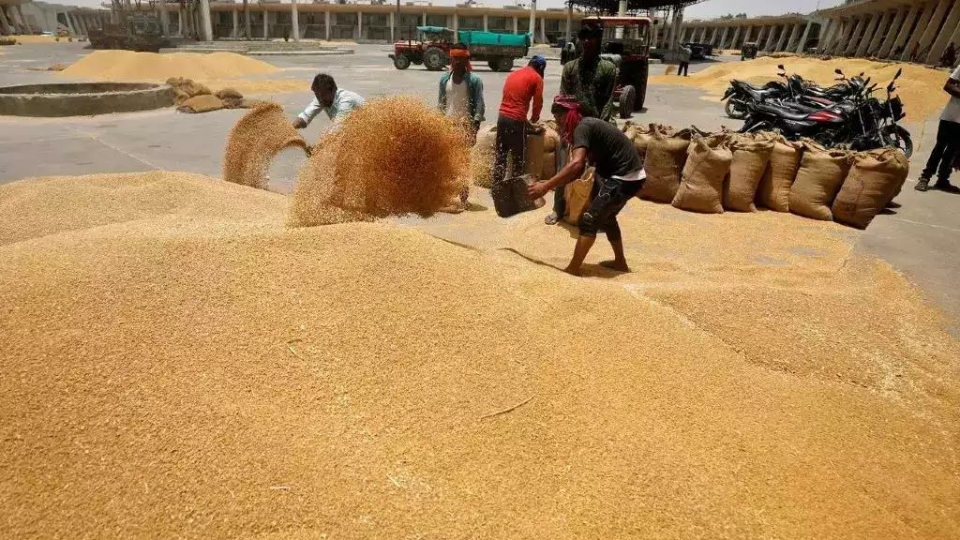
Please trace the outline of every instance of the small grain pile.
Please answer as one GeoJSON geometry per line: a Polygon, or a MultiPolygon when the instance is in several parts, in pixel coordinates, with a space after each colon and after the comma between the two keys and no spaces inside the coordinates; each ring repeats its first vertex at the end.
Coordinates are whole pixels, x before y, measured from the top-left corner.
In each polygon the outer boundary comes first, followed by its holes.
{"type": "Polygon", "coordinates": [[[266,174],[272,159],[284,148],[296,146],[308,151],[308,145],[286,117],[281,106],[269,102],[257,106],[237,122],[231,130],[228,136],[223,165],[223,179],[228,182],[263,189],[267,187],[266,174]]]}
{"type": "Polygon", "coordinates": [[[293,226],[310,226],[329,222],[331,214],[339,221],[344,213],[372,218],[401,214],[428,216],[447,206],[464,188],[468,174],[470,150],[465,133],[441,113],[414,97],[398,96],[374,100],[350,115],[331,133],[327,133],[299,174],[291,219],[293,226]]]}
{"type": "MultiPolygon", "coordinates": [[[[3,352],[0,382],[0,520],[9,538],[230,538],[284,540],[315,538],[697,538],[956,539],[960,534],[955,495],[960,492],[959,343],[940,327],[941,318],[901,276],[882,263],[852,255],[849,228],[770,212],[707,216],[632,200],[619,219],[635,272],[602,280],[569,278],[549,266],[568,260],[573,243],[567,230],[543,227],[541,214],[523,214],[507,227],[490,212],[467,212],[457,219],[514,242],[469,249],[386,223],[353,223],[306,229],[286,229],[287,197],[198,176],[156,172],[146,174],[28,180],[0,186],[0,348],[3,352]],[[624,321],[626,331],[604,332],[610,321],[624,321]],[[751,259],[760,255],[782,259],[779,265],[751,259]]],[[[418,220],[418,226],[441,228],[443,220],[418,220]]]]}
{"type": "Polygon", "coordinates": [[[274,73],[280,71],[275,66],[250,57],[233,53],[221,52],[207,54],[195,53],[156,53],[113,50],[98,50],[84,57],[59,73],[66,77],[125,82],[148,81],[165,81],[170,78],[181,77],[197,80],[217,79],[274,73]]]}
{"type": "Polygon", "coordinates": [[[666,76],[650,76],[650,84],[694,86],[708,91],[708,98],[712,101],[720,98],[728,87],[732,78],[760,84],[777,79],[777,64],[784,64],[789,73],[797,73],[807,80],[814,81],[824,86],[835,84],[834,69],[841,68],[848,77],[858,74],[862,71],[875,82],[879,83],[879,97],[884,97],[883,88],[893,77],[898,69],[903,68],[903,75],[898,82],[898,93],[903,101],[909,117],[921,121],[940,111],[949,97],[942,89],[949,75],[947,72],[913,64],[886,63],[854,58],[835,58],[828,60],[809,57],[779,58],[764,57],[742,62],[720,63],[686,77],[666,76]]]}

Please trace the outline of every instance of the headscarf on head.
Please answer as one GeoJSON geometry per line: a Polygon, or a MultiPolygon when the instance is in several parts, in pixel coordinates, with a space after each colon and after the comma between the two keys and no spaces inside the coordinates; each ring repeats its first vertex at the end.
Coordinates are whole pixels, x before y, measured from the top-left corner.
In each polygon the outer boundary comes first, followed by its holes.
{"type": "Polygon", "coordinates": [[[562,107],[567,111],[562,131],[562,138],[568,144],[573,142],[573,132],[582,120],[582,114],[580,110],[580,104],[575,95],[561,94],[555,97],[553,103],[553,107],[562,107]]]}
{"type": "Polygon", "coordinates": [[[536,55],[530,58],[529,65],[531,66],[539,72],[544,73],[546,65],[546,58],[540,55],[536,55]]]}
{"type": "Polygon", "coordinates": [[[450,59],[457,58],[467,59],[466,71],[472,71],[472,64],[469,62],[470,56],[469,50],[465,48],[450,48],[449,55],[450,59]]]}

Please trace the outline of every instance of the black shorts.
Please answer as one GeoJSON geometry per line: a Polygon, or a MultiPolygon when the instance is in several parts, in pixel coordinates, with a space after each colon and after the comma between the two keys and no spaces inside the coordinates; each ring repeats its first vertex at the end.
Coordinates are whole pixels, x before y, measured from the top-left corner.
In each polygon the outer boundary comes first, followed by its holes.
{"type": "Polygon", "coordinates": [[[617,220],[617,216],[629,200],[637,195],[642,187],[644,181],[625,181],[613,178],[605,178],[595,175],[592,193],[593,198],[591,204],[584,212],[579,221],[579,231],[581,236],[596,236],[597,232],[602,229],[606,234],[609,240],[621,240],[621,234],[617,220]]]}

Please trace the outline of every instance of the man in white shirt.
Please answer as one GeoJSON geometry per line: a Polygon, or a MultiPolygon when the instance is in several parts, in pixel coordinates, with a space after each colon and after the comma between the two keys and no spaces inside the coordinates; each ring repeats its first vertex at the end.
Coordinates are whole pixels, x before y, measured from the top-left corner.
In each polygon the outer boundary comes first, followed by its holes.
{"type": "Polygon", "coordinates": [[[439,82],[438,107],[444,114],[464,127],[469,136],[471,145],[475,140],[476,135],[481,123],[484,119],[485,106],[483,98],[483,85],[480,77],[473,73],[469,60],[469,51],[461,45],[456,45],[450,48],[449,55],[451,63],[450,71],[441,75],[439,82]]]}
{"type": "Polygon", "coordinates": [[[952,193],[960,193],[960,188],[950,184],[949,180],[955,156],[960,150],[960,66],[954,70],[943,89],[951,96],[949,101],[941,114],[936,144],[923,171],[915,189],[919,191],[927,191],[929,187],[929,182],[933,175],[937,173],[937,180],[933,188],[952,193]]]}
{"type": "Polygon", "coordinates": [[[316,96],[303,112],[293,121],[293,126],[298,129],[305,128],[322,110],[336,124],[340,123],[353,110],[364,105],[365,101],[362,97],[355,93],[347,90],[338,88],[333,78],[329,75],[321,73],[314,78],[311,89],[316,96]]]}

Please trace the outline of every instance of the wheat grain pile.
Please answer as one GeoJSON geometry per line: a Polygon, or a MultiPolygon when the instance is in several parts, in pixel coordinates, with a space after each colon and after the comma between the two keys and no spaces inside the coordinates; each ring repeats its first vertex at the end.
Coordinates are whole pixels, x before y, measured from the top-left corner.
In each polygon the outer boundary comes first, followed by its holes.
{"type": "Polygon", "coordinates": [[[777,65],[783,63],[788,73],[799,73],[804,79],[814,81],[824,86],[836,85],[834,69],[841,68],[848,78],[865,71],[865,77],[872,77],[871,83],[879,83],[877,97],[885,98],[884,88],[893,77],[898,69],[903,68],[903,74],[897,83],[899,96],[903,100],[909,121],[921,122],[942,109],[949,97],[942,89],[949,75],[946,71],[933,69],[918,65],[877,62],[863,59],[841,58],[826,60],[809,57],[795,57],[781,58],[763,57],[748,61],[723,63],[715,65],[686,77],[667,76],[650,76],[650,82],[656,84],[693,86],[708,91],[710,101],[720,98],[729,86],[731,79],[745,80],[755,84],[760,84],[777,79],[777,65]]]}
{"type": "MultiPolygon", "coordinates": [[[[62,537],[301,539],[312,538],[724,538],[951,539],[960,536],[958,345],[917,291],[886,265],[851,255],[850,228],[767,212],[709,217],[633,200],[620,217],[634,273],[603,280],[572,278],[549,267],[557,256],[565,263],[574,244],[566,230],[543,227],[539,212],[518,216],[507,228],[489,212],[466,212],[444,230],[456,242],[460,226],[488,236],[472,250],[390,223],[353,223],[303,229],[285,228],[289,198],[195,175],[156,173],[35,179],[0,185],[0,452],[0,519],[9,538],[62,537]]],[[[438,235],[444,220],[422,222],[438,235]]],[[[589,262],[606,248],[601,237],[589,262]]]]}
{"type": "Polygon", "coordinates": [[[202,81],[272,73],[280,71],[275,66],[253,58],[233,53],[221,52],[207,54],[203,53],[156,53],[113,50],[98,50],[84,57],[60,72],[64,77],[114,81],[164,81],[173,77],[180,77],[202,81]]]}
{"type": "Polygon", "coordinates": [[[229,133],[223,163],[223,179],[228,182],[263,189],[268,188],[266,175],[271,161],[282,149],[290,147],[300,147],[306,151],[308,147],[306,142],[287,119],[281,106],[273,103],[263,103],[258,105],[236,123],[229,133]]]}
{"type": "Polygon", "coordinates": [[[447,206],[467,186],[470,150],[465,133],[441,113],[414,97],[399,96],[375,99],[350,114],[335,130],[324,135],[299,175],[291,217],[291,225],[309,226],[362,217],[367,219],[406,214],[429,216],[447,206]]]}

